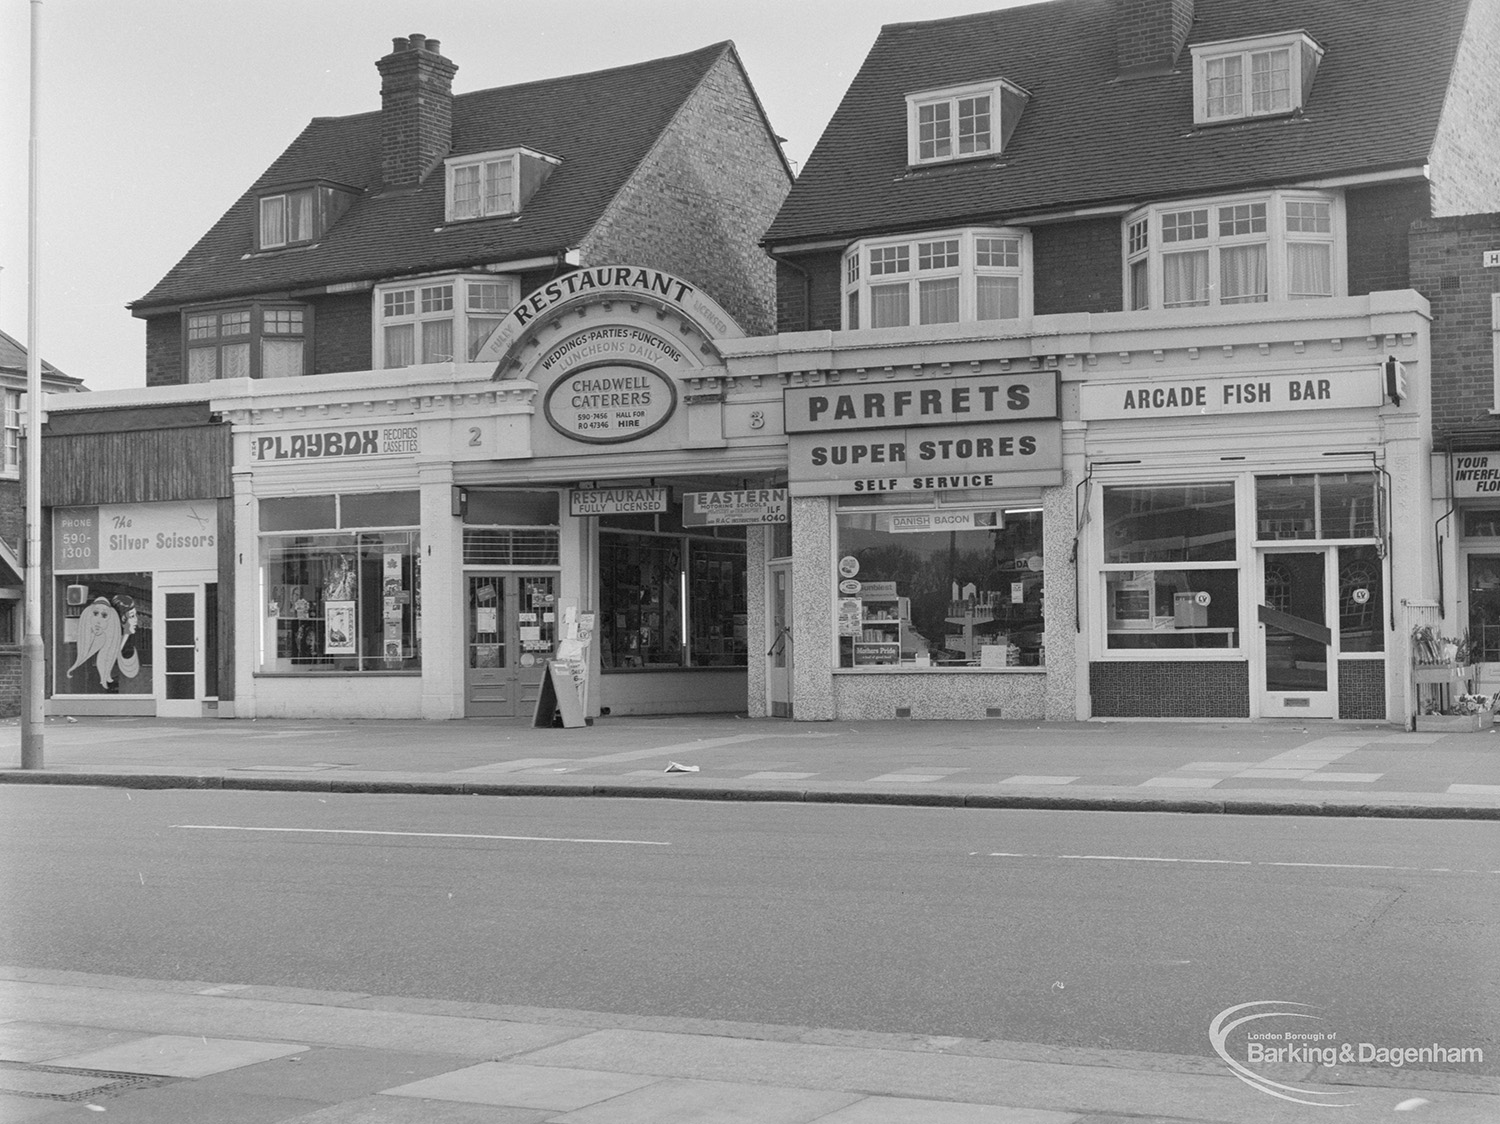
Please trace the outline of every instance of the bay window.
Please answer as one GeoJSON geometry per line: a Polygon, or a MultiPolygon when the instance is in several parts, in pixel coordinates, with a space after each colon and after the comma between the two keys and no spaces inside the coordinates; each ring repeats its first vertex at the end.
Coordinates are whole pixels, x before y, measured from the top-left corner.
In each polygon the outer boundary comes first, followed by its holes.
{"type": "Polygon", "coordinates": [[[446,277],[378,287],[375,292],[377,326],[375,343],[376,367],[385,369],[435,363],[472,361],[486,340],[519,300],[519,281],[513,277],[485,275],[477,277],[446,277]]]}
{"type": "Polygon", "coordinates": [[[844,329],[878,328],[1016,319],[1030,313],[1030,238],[1024,231],[999,229],[966,229],[907,239],[871,241],[856,244],[844,255],[844,329]]]}
{"type": "Polygon", "coordinates": [[[1334,297],[1344,294],[1342,202],[1332,194],[1279,192],[1182,204],[1160,204],[1127,216],[1123,229],[1126,266],[1125,289],[1130,309],[1205,307],[1334,297]]]}
{"type": "Polygon", "coordinates": [[[306,374],[312,312],[307,306],[255,303],[245,306],[185,311],[183,320],[187,383],[202,383],[218,379],[295,377],[306,374]]]}

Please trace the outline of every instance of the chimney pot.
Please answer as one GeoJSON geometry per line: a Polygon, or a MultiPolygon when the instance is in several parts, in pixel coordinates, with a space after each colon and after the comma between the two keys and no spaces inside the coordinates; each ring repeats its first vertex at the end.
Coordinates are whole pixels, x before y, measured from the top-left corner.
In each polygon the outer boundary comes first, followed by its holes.
{"type": "Polygon", "coordinates": [[[438,53],[439,41],[418,33],[393,40],[394,51],[375,63],[381,76],[382,177],[386,187],[415,186],[450,151],[452,132],[452,80],[458,67],[438,53]]]}

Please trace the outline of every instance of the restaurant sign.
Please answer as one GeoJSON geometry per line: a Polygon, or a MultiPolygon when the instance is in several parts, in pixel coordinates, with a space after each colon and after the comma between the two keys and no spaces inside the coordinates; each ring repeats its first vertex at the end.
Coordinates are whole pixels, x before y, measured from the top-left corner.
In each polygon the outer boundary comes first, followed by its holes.
{"type": "Polygon", "coordinates": [[[784,488],[722,491],[689,492],[683,494],[683,526],[744,525],[786,523],[790,522],[788,491],[784,488]]]}
{"type": "MultiPolygon", "coordinates": [[[[572,440],[600,444],[634,441],[660,428],[671,417],[678,396],[673,382],[651,366],[621,358],[579,367],[553,384],[543,402],[543,413],[555,430],[572,440]]],[[[661,347],[671,348],[665,341],[657,341],[661,347]]]]}
{"type": "Polygon", "coordinates": [[[594,516],[598,515],[654,513],[669,511],[670,489],[664,486],[625,486],[610,488],[574,488],[569,493],[569,511],[572,516],[594,516]]]}

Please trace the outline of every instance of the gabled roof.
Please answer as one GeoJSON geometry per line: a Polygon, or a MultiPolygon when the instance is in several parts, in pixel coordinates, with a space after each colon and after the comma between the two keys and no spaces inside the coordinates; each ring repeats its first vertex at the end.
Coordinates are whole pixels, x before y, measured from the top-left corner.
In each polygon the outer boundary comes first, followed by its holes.
{"type": "Polygon", "coordinates": [[[1115,0],[1057,0],[997,12],[884,27],[764,240],[772,245],[889,231],[928,229],[967,220],[997,221],[1050,211],[1182,197],[1234,188],[1422,166],[1431,151],[1469,0],[1196,0],[1194,24],[1172,74],[1121,78],[1116,67],[1115,0]],[[1191,45],[1303,30],[1326,49],[1304,111],[1298,116],[1199,128],[1194,126],[1191,45]],[[1032,95],[1004,153],[995,160],[907,169],[905,95],[1003,76],[1032,95]]]}
{"type": "MultiPolygon", "coordinates": [[[[0,376],[6,376],[6,381],[12,382],[19,378],[23,383],[28,374],[28,353],[26,347],[5,332],[0,331],[0,376]]],[[[65,374],[44,359],[40,363],[40,372],[45,391],[52,392],[83,389],[83,380],[65,374]]]]}
{"type": "Polygon", "coordinates": [[[645,157],[706,74],[725,55],[735,56],[732,43],[722,42],[685,54],[597,72],[453,95],[452,156],[524,146],[563,160],[518,217],[445,224],[445,178],[440,164],[416,189],[381,193],[381,116],[378,112],[314,120],[218,222],[149,293],[129,306],[139,314],[158,306],[460,268],[552,254],[578,245],[645,157]],[[315,246],[247,256],[253,249],[258,197],[270,190],[315,180],[328,180],[363,192],[315,246]]]}

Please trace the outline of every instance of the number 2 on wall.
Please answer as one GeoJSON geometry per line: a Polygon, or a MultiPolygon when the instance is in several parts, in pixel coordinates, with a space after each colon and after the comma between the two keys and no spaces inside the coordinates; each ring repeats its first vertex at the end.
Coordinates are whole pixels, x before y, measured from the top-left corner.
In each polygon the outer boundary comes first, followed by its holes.
{"type": "Polygon", "coordinates": [[[468,445],[472,447],[477,447],[481,445],[482,431],[481,427],[469,427],[469,438],[468,445]]]}

